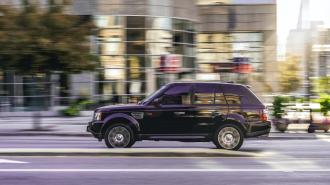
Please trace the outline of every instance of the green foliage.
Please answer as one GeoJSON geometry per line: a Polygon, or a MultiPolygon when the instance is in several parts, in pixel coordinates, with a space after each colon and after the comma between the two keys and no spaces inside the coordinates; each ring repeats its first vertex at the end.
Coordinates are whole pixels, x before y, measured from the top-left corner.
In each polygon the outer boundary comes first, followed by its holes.
{"type": "Polygon", "coordinates": [[[62,115],[65,116],[71,117],[78,116],[79,116],[80,112],[80,111],[85,109],[89,106],[93,104],[93,101],[83,98],[79,98],[76,102],[72,103],[69,107],[61,111],[62,115]]]}
{"type": "Polygon", "coordinates": [[[48,73],[51,71],[61,71],[69,73],[85,70],[93,70],[95,66],[96,57],[90,54],[90,48],[88,36],[92,35],[92,31],[94,26],[90,17],[64,14],[61,6],[56,4],[54,0],[50,0],[51,6],[45,11],[38,6],[33,4],[29,4],[27,0],[22,2],[27,6],[21,10],[8,6],[0,5],[0,33],[0,69],[5,70],[14,70],[21,74],[27,74],[48,73]]]}
{"type": "Polygon", "coordinates": [[[275,98],[274,96],[273,107],[273,116],[276,118],[282,118],[282,114],[284,113],[284,109],[285,105],[284,103],[288,103],[289,101],[289,99],[287,97],[277,96],[275,98]]]}
{"type": "Polygon", "coordinates": [[[292,92],[298,90],[301,85],[301,78],[299,75],[300,70],[298,66],[299,66],[299,61],[298,57],[289,57],[288,59],[280,64],[280,86],[282,91],[287,93],[292,92]]]}
{"type": "Polygon", "coordinates": [[[71,105],[67,108],[61,111],[63,116],[73,117],[78,116],[79,116],[80,112],[79,106],[77,104],[73,104],[71,105]]]}
{"type": "Polygon", "coordinates": [[[313,82],[314,91],[319,94],[323,94],[325,93],[330,94],[330,77],[320,77],[316,79],[313,82]]]}
{"type": "Polygon", "coordinates": [[[318,98],[317,102],[320,103],[320,112],[322,112],[324,116],[327,116],[329,111],[330,111],[330,95],[328,94],[321,94],[319,100],[318,98]]]}

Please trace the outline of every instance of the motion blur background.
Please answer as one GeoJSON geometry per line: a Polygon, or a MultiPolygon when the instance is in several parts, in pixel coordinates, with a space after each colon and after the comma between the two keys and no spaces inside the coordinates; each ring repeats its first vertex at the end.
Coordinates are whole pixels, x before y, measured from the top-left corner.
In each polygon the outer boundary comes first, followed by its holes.
{"type": "Polygon", "coordinates": [[[0,113],[7,116],[9,111],[20,115],[39,110],[45,115],[79,115],[80,110],[92,110],[97,106],[122,103],[135,103],[165,84],[174,81],[199,81],[234,82],[250,85],[255,93],[266,103],[271,104],[276,97],[286,97],[285,103],[307,103],[309,110],[313,101],[316,109],[320,109],[320,103],[329,92],[329,65],[330,39],[329,18],[326,8],[329,3],[325,0],[277,0],[124,0],[0,0],[0,113]]]}

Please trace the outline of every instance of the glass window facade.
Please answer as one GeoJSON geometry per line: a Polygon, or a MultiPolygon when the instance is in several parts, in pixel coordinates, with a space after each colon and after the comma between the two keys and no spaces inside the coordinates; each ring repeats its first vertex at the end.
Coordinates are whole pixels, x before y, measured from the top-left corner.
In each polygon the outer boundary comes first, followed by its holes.
{"type": "Polygon", "coordinates": [[[97,41],[98,49],[98,53],[102,67],[105,68],[100,76],[99,95],[106,99],[114,95],[127,96],[126,100],[120,100],[120,102],[131,102],[143,98],[147,93],[147,82],[151,80],[156,80],[156,88],[158,88],[169,80],[168,77],[171,76],[171,80],[175,79],[188,78],[192,79],[195,66],[196,34],[194,23],[192,21],[163,17],[135,16],[117,16],[99,15],[95,17],[95,21],[98,28],[98,37],[97,41]],[[158,71],[162,64],[161,58],[169,55],[176,55],[176,59],[180,65],[176,72],[169,75],[164,71],[158,71]],[[149,78],[147,74],[151,69],[153,78],[149,78]]]}
{"type": "MultiPolygon", "coordinates": [[[[207,73],[212,73],[214,69],[212,66],[212,63],[229,63],[238,62],[238,60],[244,59],[244,62],[250,63],[253,72],[259,72],[263,71],[263,64],[262,60],[263,54],[263,34],[256,32],[235,32],[231,33],[204,33],[198,34],[197,39],[198,45],[197,52],[197,56],[201,71],[207,73]]],[[[223,77],[231,75],[229,74],[223,74],[223,77]]],[[[233,79],[226,79],[229,80],[235,80],[233,79]]]]}

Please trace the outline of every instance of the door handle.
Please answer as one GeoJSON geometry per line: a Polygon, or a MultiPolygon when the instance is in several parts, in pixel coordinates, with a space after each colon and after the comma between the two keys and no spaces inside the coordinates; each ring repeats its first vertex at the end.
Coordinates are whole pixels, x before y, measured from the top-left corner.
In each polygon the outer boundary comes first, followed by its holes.
{"type": "Polygon", "coordinates": [[[187,113],[185,112],[182,111],[178,112],[174,112],[174,114],[180,116],[181,115],[185,115],[187,113]]]}

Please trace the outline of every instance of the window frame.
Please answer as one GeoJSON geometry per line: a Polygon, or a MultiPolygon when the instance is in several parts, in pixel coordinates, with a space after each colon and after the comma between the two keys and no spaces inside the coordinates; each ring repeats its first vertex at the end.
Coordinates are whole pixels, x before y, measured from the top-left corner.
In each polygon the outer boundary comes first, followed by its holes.
{"type": "Polygon", "coordinates": [[[214,94],[214,105],[224,105],[228,106],[229,105],[224,92],[223,89],[223,85],[216,85],[215,91],[214,94]],[[224,98],[225,104],[216,104],[215,101],[216,95],[215,95],[217,90],[219,90],[222,94],[224,98]]]}
{"type": "Polygon", "coordinates": [[[211,86],[212,86],[213,90],[212,95],[213,93],[213,104],[196,104],[195,101],[195,97],[197,86],[199,84],[195,84],[193,85],[192,98],[192,105],[203,106],[214,106],[215,104],[215,91],[216,87],[212,84],[207,84],[211,86]]]}
{"type": "Polygon", "coordinates": [[[192,105],[201,106],[228,106],[228,103],[222,89],[223,89],[220,84],[208,84],[213,87],[213,104],[196,104],[194,100],[195,100],[196,86],[199,84],[194,84],[192,94],[192,105]],[[215,103],[216,97],[216,92],[219,91],[223,94],[223,95],[225,103],[221,104],[215,103]]]}
{"type": "Polygon", "coordinates": [[[160,106],[163,107],[183,107],[192,106],[193,104],[193,98],[192,100],[193,92],[192,94],[194,86],[193,84],[174,84],[176,85],[172,85],[167,88],[162,92],[160,96],[156,97],[159,98],[163,98],[163,97],[167,91],[171,89],[172,88],[174,88],[180,86],[180,85],[185,86],[190,86],[189,89],[190,104],[166,104],[160,103],[160,106]]]}

